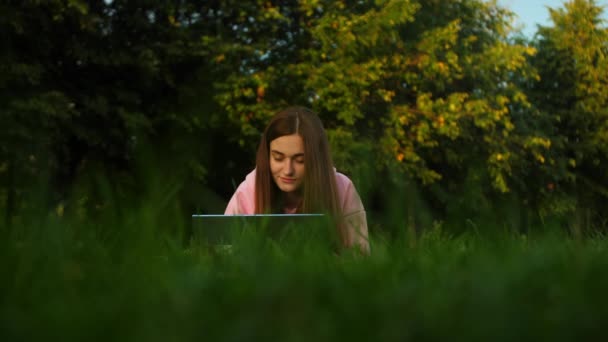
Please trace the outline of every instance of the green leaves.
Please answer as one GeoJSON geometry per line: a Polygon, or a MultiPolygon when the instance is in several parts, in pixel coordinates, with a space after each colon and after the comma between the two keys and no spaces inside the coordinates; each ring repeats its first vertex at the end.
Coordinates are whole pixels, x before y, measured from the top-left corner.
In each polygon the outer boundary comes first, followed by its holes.
{"type": "MultiPolygon", "coordinates": [[[[274,111],[289,105],[305,105],[318,112],[327,128],[337,168],[353,175],[371,175],[367,189],[382,189],[382,172],[417,183],[441,209],[464,193],[479,192],[477,197],[492,202],[514,192],[536,205],[559,193],[598,192],[589,202],[603,200],[597,186],[586,188],[577,179],[593,179],[608,185],[607,177],[600,172],[608,161],[608,67],[606,43],[608,36],[600,7],[593,1],[576,0],[550,12],[554,26],[540,28],[535,41],[512,38],[511,13],[494,1],[380,0],[371,2],[315,0],[284,2],[262,1],[178,2],[72,1],[32,1],[1,5],[0,34],[8,46],[0,52],[0,100],[3,104],[0,163],[17,173],[30,167],[30,154],[39,164],[28,176],[41,176],[44,164],[56,189],[67,189],[94,165],[106,165],[125,188],[137,189],[138,180],[133,169],[134,158],[145,149],[157,152],[159,173],[172,171],[200,187],[210,183],[225,197],[233,190],[229,178],[240,179],[252,165],[259,135],[274,111]]],[[[7,193],[18,194],[18,186],[1,170],[7,193]]],[[[196,203],[196,195],[190,195],[188,201],[196,203]]]]}
{"type": "Polygon", "coordinates": [[[571,191],[576,194],[578,205],[592,208],[598,203],[605,201],[605,195],[597,185],[592,185],[585,179],[593,179],[603,184],[608,180],[603,172],[598,171],[608,164],[608,150],[606,146],[606,123],[608,119],[608,62],[606,64],[608,31],[602,18],[602,9],[594,0],[575,0],[565,3],[564,9],[549,9],[553,26],[540,27],[536,47],[539,53],[530,61],[539,71],[540,79],[531,84],[529,94],[536,107],[551,125],[551,129],[547,131],[553,142],[550,148],[551,158],[547,160],[553,167],[548,170],[551,179],[560,184],[565,191],[571,191]]]}

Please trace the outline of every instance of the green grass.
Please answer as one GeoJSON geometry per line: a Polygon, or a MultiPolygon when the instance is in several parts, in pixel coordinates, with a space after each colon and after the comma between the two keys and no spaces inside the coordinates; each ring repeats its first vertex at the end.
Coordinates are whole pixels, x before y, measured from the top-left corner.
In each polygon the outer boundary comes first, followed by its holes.
{"type": "Polygon", "coordinates": [[[238,242],[231,253],[214,253],[196,246],[184,246],[159,227],[142,218],[110,226],[87,224],[51,218],[45,221],[12,229],[0,243],[1,332],[5,341],[53,339],[63,340],[142,340],[149,341],[204,340],[218,341],[259,340],[304,341],[341,339],[394,341],[415,340],[556,340],[589,339],[603,332],[602,323],[608,316],[608,296],[604,293],[608,282],[608,244],[601,239],[575,240],[560,235],[531,237],[508,235],[490,238],[473,235],[450,237],[435,228],[414,242],[403,239],[384,241],[378,237],[372,241],[372,255],[367,257],[346,253],[339,256],[320,245],[276,244],[259,237],[238,242]]]}

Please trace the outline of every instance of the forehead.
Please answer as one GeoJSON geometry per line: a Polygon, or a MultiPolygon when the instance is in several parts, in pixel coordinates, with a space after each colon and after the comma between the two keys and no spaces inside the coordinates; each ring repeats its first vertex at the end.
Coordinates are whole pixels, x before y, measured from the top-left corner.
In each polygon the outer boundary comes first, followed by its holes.
{"type": "Polygon", "coordinates": [[[275,139],[270,142],[270,150],[273,151],[279,152],[286,155],[304,154],[304,145],[303,140],[301,136],[297,134],[288,135],[279,137],[275,139]]]}

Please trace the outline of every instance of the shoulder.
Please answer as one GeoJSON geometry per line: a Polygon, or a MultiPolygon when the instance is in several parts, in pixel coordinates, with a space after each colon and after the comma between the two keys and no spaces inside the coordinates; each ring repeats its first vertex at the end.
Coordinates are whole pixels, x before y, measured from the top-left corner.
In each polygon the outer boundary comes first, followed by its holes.
{"type": "Polygon", "coordinates": [[[256,169],[253,169],[245,178],[244,183],[255,185],[256,175],[256,169]]]}
{"type": "Polygon", "coordinates": [[[345,215],[349,215],[355,213],[364,211],[363,205],[359,195],[353,183],[350,178],[345,175],[341,173],[336,171],[335,173],[336,177],[336,182],[338,193],[340,199],[342,210],[345,215]]]}
{"type": "Polygon", "coordinates": [[[225,211],[225,214],[253,214],[255,209],[255,170],[250,172],[240,184],[231,198],[225,211]]]}
{"type": "Polygon", "coordinates": [[[335,173],[336,179],[336,184],[338,193],[342,201],[346,200],[350,197],[357,193],[353,183],[349,177],[341,173],[336,171],[335,173]]]}
{"type": "Polygon", "coordinates": [[[238,192],[244,192],[252,194],[255,188],[256,178],[256,173],[255,169],[248,173],[245,178],[240,184],[236,190],[238,192]]]}
{"type": "Polygon", "coordinates": [[[350,179],[350,178],[345,175],[341,173],[336,171],[335,173],[336,177],[336,181],[338,188],[339,191],[345,190],[349,188],[353,187],[353,183],[350,179]]]}

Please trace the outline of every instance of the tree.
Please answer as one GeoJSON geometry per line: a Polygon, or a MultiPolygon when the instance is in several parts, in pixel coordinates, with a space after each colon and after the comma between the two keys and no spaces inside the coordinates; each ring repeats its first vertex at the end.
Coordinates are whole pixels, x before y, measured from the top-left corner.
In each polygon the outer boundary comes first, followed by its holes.
{"type": "MultiPolygon", "coordinates": [[[[526,111],[530,104],[515,80],[535,78],[535,72],[525,63],[535,49],[508,40],[510,13],[491,2],[455,1],[379,1],[375,2],[323,1],[283,2],[274,7],[280,15],[277,23],[282,29],[267,48],[256,55],[250,54],[247,60],[257,60],[256,66],[246,70],[233,70],[219,99],[233,118],[243,124],[243,134],[256,141],[260,129],[273,110],[287,103],[306,104],[319,112],[328,128],[338,167],[356,174],[367,167],[367,173],[398,168],[398,178],[411,177],[417,184],[436,188],[435,200],[444,208],[452,203],[455,195],[464,193],[466,179],[473,178],[481,187],[475,196],[481,201],[490,202],[483,194],[507,192],[519,176],[512,171],[519,167],[520,160],[529,160],[529,155],[538,154],[536,163],[541,163],[549,141],[536,131],[521,129],[513,124],[518,112],[526,111]],[[368,151],[369,160],[362,162],[362,151],[368,151]]],[[[370,189],[383,184],[371,184],[366,187],[370,189]]],[[[460,205],[471,207],[464,200],[460,205]]]]}
{"type": "MultiPolygon", "coordinates": [[[[211,134],[219,126],[213,102],[212,85],[217,74],[210,72],[213,62],[208,59],[217,42],[200,38],[214,30],[216,23],[205,25],[200,15],[212,10],[197,7],[191,2],[166,3],[160,1],[40,1],[7,2],[2,4],[1,35],[7,45],[0,54],[3,70],[0,76],[0,100],[2,104],[2,130],[0,153],[0,176],[4,180],[3,185],[7,220],[14,215],[19,202],[25,205],[25,191],[34,179],[49,187],[50,197],[42,207],[69,200],[75,183],[94,174],[102,174],[111,181],[116,202],[126,202],[125,197],[146,191],[146,183],[135,171],[139,150],[152,150],[156,163],[141,168],[200,184],[205,181],[208,166],[213,160],[211,134]]],[[[99,207],[101,202],[113,202],[90,189],[80,197],[88,200],[87,206],[99,207]]],[[[40,187],[33,186],[35,193],[40,193],[40,187]]]]}
{"type": "Polygon", "coordinates": [[[540,80],[530,85],[530,95],[539,111],[550,120],[552,129],[553,153],[550,163],[554,165],[551,170],[551,181],[559,191],[552,198],[570,198],[561,214],[575,212],[586,217],[583,221],[579,216],[578,227],[605,224],[606,216],[597,205],[605,201],[608,195],[608,178],[603,170],[608,164],[608,86],[608,30],[602,17],[602,8],[593,0],[574,0],[565,3],[565,9],[549,9],[553,26],[540,27],[538,33],[536,42],[538,53],[530,62],[539,70],[540,80]]]}

